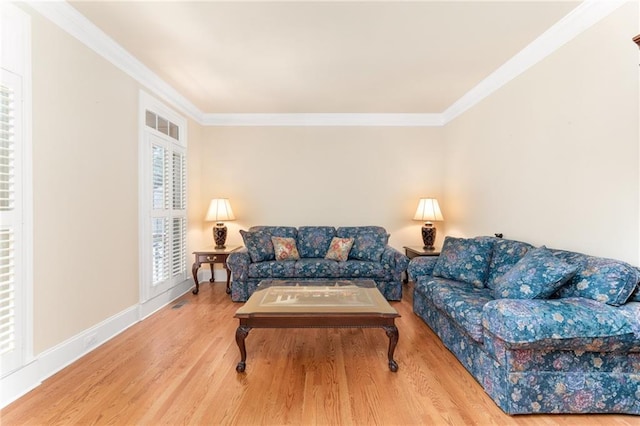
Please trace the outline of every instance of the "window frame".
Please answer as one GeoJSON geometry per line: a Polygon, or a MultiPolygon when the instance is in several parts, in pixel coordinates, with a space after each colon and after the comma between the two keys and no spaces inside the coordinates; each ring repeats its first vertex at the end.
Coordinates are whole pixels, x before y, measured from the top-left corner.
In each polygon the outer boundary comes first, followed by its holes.
{"type": "Polygon", "coordinates": [[[168,291],[188,279],[186,230],[188,225],[187,198],[187,120],[182,116],[145,92],[140,90],[139,109],[139,218],[140,302],[143,304],[168,291]],[[153,282],[153,235],[152,222],[154,218],[168,218],[169,236],[172,232],[173,218],[183,218],[183,231],[182,252],[179,257],[185,266],[178,274],[173,274],[171,264],[173,257],[173,240],[169,239],[167,246],[170,250],[169,259],[169,275],[168,279],[158,284],[153,282]],[[154,146],[163,148],[168,154],[168,169],[172,170],[174,153],[180,153],[183,159],[182,164],[182,173],[183,209],[173,209],[173,180],[167,181],[169,209],[153,209],[153,166],[152,155],[154,146]],[[177,134],[168,131],[164,133],[147,125],[147,110],[177,126],[178,130],[177,134]]]}

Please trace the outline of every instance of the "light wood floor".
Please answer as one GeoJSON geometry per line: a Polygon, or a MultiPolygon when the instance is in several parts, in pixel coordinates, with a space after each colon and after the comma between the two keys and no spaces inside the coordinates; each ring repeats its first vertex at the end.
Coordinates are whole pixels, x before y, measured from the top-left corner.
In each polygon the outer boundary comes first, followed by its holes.
{"type": "Polygon", "coordinates": [[[424,323],[411,311],[411,290],[406,290],[404,300],[393,304],[403,317],[396,320],[401,336],[394,356],[400,367],[397,373],[389,372],[386,355],[388,340],[382,329],[356,329],[252,330],[247,339],[247,368],[244,374],[236,374],[235,367],[240,355],[234,339],[237,323],[232,316],[239,305],[230,301],[222,283],[205,283],[197,297],[189,293],[143,322],[134,326],[47,380],[39,387],[0,412],[1,425],[46,424],[197,424],[279,425],[284,424],[379,425],[489,425],[640,425],[640,417],[617,415],[549,415],[507,416],[499,409],[424,323]]]}

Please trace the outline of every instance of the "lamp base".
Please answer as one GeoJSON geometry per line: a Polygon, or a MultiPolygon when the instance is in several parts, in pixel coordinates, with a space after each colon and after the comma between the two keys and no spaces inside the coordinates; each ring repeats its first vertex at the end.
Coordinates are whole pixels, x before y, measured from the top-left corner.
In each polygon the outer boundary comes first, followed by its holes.
{"type": "Polygon", "coordinates": [[[436,236],[436,229],[432,223],[428,222],[421,228],[422,232],[422,237],[424,245],[424,250],[433,250],[436,236]]]}
{"type": "Polygon", "coordinates": [[[222,223],[217,223],[213,228],[213,236],[215,243],[215,249],[224,249],[227,236],[227,227],[222,223]]]}

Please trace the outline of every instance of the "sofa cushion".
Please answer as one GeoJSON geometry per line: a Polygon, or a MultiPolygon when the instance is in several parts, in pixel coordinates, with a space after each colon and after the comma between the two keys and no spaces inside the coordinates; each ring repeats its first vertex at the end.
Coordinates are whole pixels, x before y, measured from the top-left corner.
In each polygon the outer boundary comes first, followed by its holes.
{"type": "Polygon", "coordinates": [[[337,237],[346,238],[354,238],[354,243],[349,254],[350,259],[369,261],[376,262],[380,262],[383,253],[388,240],[389,236],[384,228],[377,226],[364,226],[360,227],[342,227],[338,228],[336,233],[337,237]]]}
{"type": "Polygon", "coordinates": [[[447,314],[453,321],[467,332],[472,339],[478,342],[483,342],[482,314],[484,305],[493,299],[490,288],[478,288],[472,285],[465,283],[461,285],[450,286],[445,283],[439,282],[433,282],[431,290],[431,301],[436,307],[447,314]]]}
{"type": "Polygon", "coordinates": [[[277,261],[273,260],[271,261],[267,261],[251,263],[248,267],[248,276],[251,278],[289,278],[294,277],[294,266],[297,261],[277,261]]]}
{"type": "Polygon", "coordinates": [[[559,297],[584,297],[615,306],[624,304],[637,287],[640,276],[638,269],[624,262],[616,260],[583,255],[584,260],[572,280],[558,291],[559,297]]]}
{"type": "Polygon", "coordinates": [[[494,240],[487,237],[479,237],[467,239],[463,238],[455,238],[446,236],[441,253],[435,266],[433,272],[433,277],[440,277],[469,283],[479,288],[482,288],[487,278],[489,266],[494,240]]]}
{"type": "Polygon", "coordinates": [[[298,232],[297,247],[301,258],[323,258],[327,252],[332,239],[336,235],[336,231],[334,227],[326,226],[304,226],[298,228],[298,232]]]}
{"type": "Polygon", "coordinates": [[[262,231],[249,231],[239,230],[249,254],[252,262],[260,262],[274,260],[275,258],[275,254],[273,244],[271,240],[271,235],[262,231]]]}
{"type": "Polygon", "coordinates": [[[483,325],[487,331],[503,340],[509,348],[564,349],[587,350],[597,352],[611,352],[634,344],[635,338],[633,330],[627,319],[617,308],[587,298],[567,298],[551,300],[523,300],[501,299],[488,302],[483,309],[483,325]]]}
{"type": "Polygon", "coordinates": [[[354,238],[345,238],[333,237],[330,243],[329,248],[326,253],[325,259],[343,262],[348,259],[349,253],[352,248],[354,242],[354,238]]]}
{"type": "Polygon", "coordinates": [[[546,298],[552,295],[576,273],[577,267],[569,264],[556,257],[544,246],[529,250],[509,271],[495,280],[493,293],[496,299],[500,298],[523,299],[546,298]]]}
{"type": "Polygon", "coordinates": [[[286,237],[273,237],[272,235],[271,239],[274,247],[275,259],[279,261],[290,260],[298,260],[300,257],[296,244],[296,240],[294,238],[286,237]]]}
{"type": "Polygon", "coordinates": [[[417,280],[414,287],[414,292],[418,293],[428,300],[432,300],[432,293],[433,289],[437,289],[436,290],[442,286],[449,287],[467,287],[470,285],[467,283],[429,276],[420,276],[417,280]]]}
{"type": "Polygon", "coordinates": [[[341,262],[337,263],[340,273],[339,271],[341,277],[350,278],[385,278],[386,272],[381,263],[377,262],[362,261],[356,260],[348,260],[345,262],[341,262]]]}
{"type": "Polygon", "coordinates": [[[306,259],[301,259],[295,262],[294,271],[294,277],[299,278],[315,278],[336,277],[340,277],[340,272],[338,267],[338,263],[332,260],[328,260],[321,258],[308,258],[306,259]]]}
{"type": "Polygon", "coordinates": [[[267,226],[253,226],[248,231],[240,230],[240,233],[250,255],[252,262],[258,262],[272,260],[276,258],[271,236],[297,238],[297,229],[293,227],[267,226]]]}
{"type": "Polygon", "coordinates": [[[495,239],[486,286],[493,289],[495,286],[495,280],[510,270],[533,246],[527,243],[511,240],[495,239]]]}

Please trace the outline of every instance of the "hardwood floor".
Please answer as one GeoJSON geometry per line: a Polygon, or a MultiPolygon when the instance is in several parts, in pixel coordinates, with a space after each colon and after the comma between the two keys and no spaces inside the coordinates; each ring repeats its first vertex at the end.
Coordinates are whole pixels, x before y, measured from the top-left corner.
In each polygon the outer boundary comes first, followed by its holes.
{"type": "Polygon", "coordinates": [[[410,288],[406,289],[404,301],[392,303],[402,316],[396,321],[401,336],[394,356],[400,367],[397,373],[390,372],[387,365],[387,337],[382,329],[356,329],[252,330],[247,338],[247,368],[244,374],[236,374],[235,367],[240,355],[234,338],[237,322],[232,316],[241,304],[234,304],[225,292],[223,283],[204,283],[197,296],[188,293],[146,320],[129,329],[47,380],[39,387],[0,412],[1,425],[58,424],[227,424],[250,425],[256,424],[435,425],[640,425],[640,417],[620,415],[545,415],[507,416],[500,410],[425,324],[412,312],[410,288]]]}

